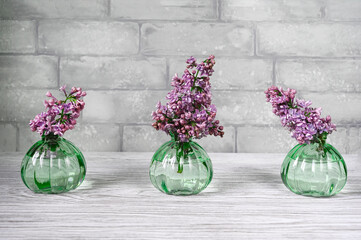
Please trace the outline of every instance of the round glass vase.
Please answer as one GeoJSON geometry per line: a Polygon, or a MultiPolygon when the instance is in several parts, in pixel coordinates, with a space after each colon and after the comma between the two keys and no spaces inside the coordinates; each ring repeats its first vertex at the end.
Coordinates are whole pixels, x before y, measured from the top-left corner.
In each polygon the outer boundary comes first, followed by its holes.
{"type": "Polygon", "coordinates": [[[284,185],[294,193],[307,196],[318,197],[327,197],[335,195],[342,190],[346,183],[347,179],[347,170],[346,165],[342,156],[332,145],[325,143],[324,144],[318,143],[312,143],[308,144],[296,145],[287,155],[281,167],[281,175],[284,185]]]}
{"type": "Polygon", "coordinates": [[[208,186],[212,179],[213,175],[212,164],[211,160],[205,150],[197,143],[191,140],[188,142],[177,142],[173,136],[172,140],[163,144],[155,153],[152,158],[149,171],[150,179],[153,185],[162,192],[172,195],[192,195],[197,194],[204,190],[208,186]]]}
{"type": "Polygon", "coordinates": [[[49,135],[43,136],[41,140],[35,143],[28,151],[23,159],[21,169],[21,176],[24,183],[29,189],[36,193],[60,193],[69,191],[77,188],[84,180],[86,173],[86,163],[83,155],[79,149],[74,144],[60,136],[50,133],[49,135]]]}

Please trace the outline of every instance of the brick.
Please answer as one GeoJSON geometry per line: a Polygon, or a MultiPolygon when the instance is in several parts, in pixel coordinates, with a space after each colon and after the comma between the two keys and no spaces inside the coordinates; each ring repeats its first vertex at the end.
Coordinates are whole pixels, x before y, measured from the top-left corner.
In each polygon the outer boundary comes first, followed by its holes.
{"type": "Polygon", "coordinates": [[[217,56],[225,55],[240,56],[244,55],[248,56],[253,55],[253,33],[250,27],[234,24],[208,23],[164,23],[154,24],[146,23],[141,26],[142,46],[142,52],[147,55],[151,55],[155,54],[160,55],[206,55],[213,54],[217,56]]]}
{"type": "Polygon", "coordinates": [[[195,0],[172,1],[150,0],[111,0],[111,17],[130,19],[148,19],[171,20],[208,20],[217,18],[217,6],[216,1],[212,0],[201,0],[193,1],[195,0]]]}
{"type": "Polygon", "coordinates": [[[347,133],[347,129],[342,127],[337,127],[337,131],[335,131],[327,137],[327,143],[331,144],[334,147],[342,154],[346,154],[348,150],[348,143],[349,138],[347,133]]]}
{"type": "Polygon", "coordinates": [[[331,115],[332,119],[335,124],[346,123],[355,123],[359,124],[361,117],[361,107],[357,107],[361,105],[361,98],[360,94],[352,93],[303,93],[298,97],[313,101],[312,107],[322,107],[322,116],[331,115]]]}
{"type": "MultiPolygon", "coordinates": [[[[298,143],[295,139],[291,137],[289,131],[286,129],[281,127],[263,126],[246,126],[242,127],[237,127],[237,152],[266,153],[287,153],[298,143]]],[[[342,153],[346,153],[347,147],[347,130],[344,128],[337,128],[339,129],[328,136],[328,140],[327,142],[334,146],[336,149],[342,153]]]]}
{"type": "Polygon", "coordinates": [[[106,16],[107,12],[107,4],[106,0],[64,0],[60,1],[54,0],[39,0],[35,1],[13,0],[0,0],[0,16],[4,18],[81,18],[98,17],[102,17],[106,16]]]}
{"type": "MultiPolygon", "coordinates": [[[[124,126],[123,145],[123,151],[132,152],[154,152],[164,143],[170,140],[170,136],[165,133],[161,131],[157,131],[149,125],[149,126],[124,126]]],[[[204,148],[208,152],[234,152],[235,139],[234,128],[232,127],[224,127],[225,134],[223,138],[211,136],[206,137],[199,140],[197,139],[194,140],[204,148]]]]}
{"type": "Polygon", "coordinates": [[[285,1],[281,0],[260,0],[256,1],[242,0],[222,0],[221,3],[221,11],[222,9],[221,19],[228,20],[262,21],[292,20],[309,20],[320,19],[322,15],[323,7],[323,1],[319,0],[289,0],[285,1]]]}
{"type": "Polygon", "coordinates": [[[51,20],[47,21],[39,21],[39,51],[43,53],[60,54],[60,55],[69,54],[79,55],[83,54],[110,55],[120,55],[135,54],[138,52],[139,38],[139,29],[138,24],[134,23],[108,22],[80,21],[56,20],[51,20]]]}
{"type": "Polygon", "coordinates": [[[0,121],[19,121],[27,122],[35,117],[35,115],[45,110],[43,103],[44,99],[46,99],[46,90],[22,90],[14,89],[10,90],[6,89],[0,89],[0,121]]]}
{"type": "Polygon", "coordinates": [[[332,91],[359,92],[361,91],[361,60],[285,60],[277,62],[276,67],[276,74],[277,84],[300,90],[324,92],[332,91]]]}
{"type": "Polygon", "coordinates": [[[36,132],[32,132],[29,127],[28,122],[20,122],[18,123],[19,133],[19,143],[18,150],[21,152],[27,152],[31,147],[31,146],[35,144],[36,142],[41,140],[41,136],[36,132]]]}
{"type": "Polygon", "coordinates": [[[156,131],[152,126],[148,125],[146,126],[124,126],[123,135],[123,151],[128,152],[154,152],[164,143],[172,139],[165,133],[161,131],[156,131]]]}
{"type": "Polygon", "coordinates": [[[279,119],[273,115],[271,105],[265,101],[265,96],[263,92],[253,92],[231,91],[213,91],[213,99],[212,103],[216,105],[217,109],[217,118],[222,122],[220,123],[225,125],[230,124],[260,124],[279,123],[279,119]]]}
{"type": "MultiPolygon", "coordinates": [[[[80,124],[78,123],[73,130],[69,130],[64,134],[64,138],[70,141],[76,145],[82,152],[102,152],[109,151],[114,152],[120,150],[120,131],[118,125],[110,124],[94,124],[82,123],[80,120],[80,124]]],[[[19,123],[19,151],[27,151],[33,144],[41,139],[39,134],[31,131],[28,125],[23,123],[19,123]]]]}
{"type": "Polygon", "coordinates": [[[357,153],[361,154],[361,128],[357,127],[351,127],[349,131],[349,139],[350,153],[357,153]]]}
{"type": "Polygon", "coordinates": [[[58,86],[57,77],[57,58],[52,56],[0,56],[0,74],[1,84],[0,88],[26,88],[30,87],[35,88],[54,88],[58,86]]]}
{"type": "Polygon", "coordinates": [[[166,63],[165,59],[159,58],[146,58],[142,59],[110,57],[80,57],[76,58],[62,58],[60,66],[60,78],[62,84],[66,83],[70,85],[84,86],[88,89],[159,89],[164,89],[166,86],[166,63]]]}
{"type": "Polygon", "coordinates": [[[206,151],[207,153],[214,152],[235,152],[235,128],[233,127],[224,127],[224,131],[225,133],[223,137],[224,138],[222,138],[218,136],[217,137],[213,136],[208,136],[204,138],[195,141],[201,145],[206,151]]]}
{"type": "Polygon", "coordinates": [[[357,0],[345,0],[341,1],[337,0],[328,0],[327,9],[326,13],[327,19],[334,20],[346,20],[348,21],[361,20],[361,1],[357,0]]]}
{"type": "Polygon", "coordinates": [[[237,128],[237,152],[246,153],[288,153],[294,146],[298,144],[296,140],[292,138],[287,130],[281,127],[265,126],[244,126],[237,128]]]}
{"type": "Polygon", "coordinates": [[[152,121],[151,113],[156,109],[156,103],[160,100],[164,103],[167,92],[163,91],[87,91],[88,94],[85,100],[86,106],[83,112],[83,119],[90,122],[124,123],[143,123],[150,124],[152,121]]]}
{"type": "Polygon", "coordinates": [[[17,132],[16,127],[15,127],[11,124],[4,123],[0,123],[0,152],[12,152],[16,151],[16,138],[17,132]]]}
{"type": "Polygon", "coordinates": [[[313,56],[332,57],[337,56],[341,57],[354,56],[361,56],[361,27],[359,24],[349,23],[334,23],[332,24],[320,23],[263,23],[257,26],[258,42],[258,54],[263,55],[297,56],[313,56]]]}
{"type": "MultiPolygon", "coordinates": [[[[226,90],[233,89],[256,90],[263,90],[268,88],[272,83],[272,74],[273,68],[271,60],[255,59],[221,58],[216,58],[216,64],[214,68],[215,71],[211,79],[212,88],[226,90]]],[[[169,86],[171,81],[172,76],[176,73],[181,76],[186,66],[185,59],[171,59],[169,69],[170,77],[169,86]]],[[[204,59],[204,57],[198,57],[200,61],[204,59]]]]}
{"type": "Polygon", "coordinates": [[[0,53],[35,53],[35,21],[4,21],[3,19],[0,23],[0,53]]]}
{"type": "Polygon", "coordinates": [[[74,129],[66,133],[65,138],[71,141],[84,152],[115,152],[120,151],[121,141],[121,137],[119,125],[111,124],[102,124],[84,123],[81,120],[81,124],[76,126],[74,129]]]}

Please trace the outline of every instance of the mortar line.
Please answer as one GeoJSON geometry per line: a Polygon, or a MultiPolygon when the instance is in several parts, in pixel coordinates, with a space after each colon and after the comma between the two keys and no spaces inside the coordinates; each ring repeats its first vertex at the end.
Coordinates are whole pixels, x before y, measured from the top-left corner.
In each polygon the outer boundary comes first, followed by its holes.
{"type": "Polygon", "coordinates": [[[272,84],[275,85],[276,85],[276,63],[277,59],[275,58],[274,57],[272,64],[272,84]]]}
{"type": "Polygon", "coordinates": [[[36,19],[35,24],[35,31],[34,35],[35,41],[35,54],[38,55],[39,53],[39,38],[38,33],[39,23],[36,19]]]}
{"type": "Polygon", "coordinates": [[[236,126],[232,125],[233,126],[235,135],[234,134],[235,138],[235,142],[234,140],[235,144],[235,149],[234,147],[235,151],[233,152],[237,153],[238,151],[238,130],[236,126]]]}
{"type": "Polygon", "coordinates": [[[258,44],[257,30],[257,26],[254,22],[253,25],[253,42],[254,48],[253,46],[254,54],[253,52],[254,56],[257,56],[258,44]]]}
{"type": "Polygon", "coordinates": [[[170,74],[170,62],[168,58],[166,58],[166,81],[165,79],[166,84],[165,89],[168,90],[169,90],[170,74]]]}
{"type": "Polygon", "coordinates": [[[349,23],[353,23],[359,26],[361,19],[343,19],[339,20],[333,19],[328,19],[325,13],[325,18],[303,19],[277,20],[268,19],[256,20],[247,19],[241,20],[224,20],[216,18],[202,19],[177,19],[173,20],[167,19],[137,19],[116,17],[112,18],[86,17],[82,18],[72,17],[63,18],[59,17],[50,18],[44,17],[19,17],[15,19],[10,17],[0,17],[0,22],[1,20],[8,21],[12,21],[16,20],[21,21],[67,21],[84,22],[88,21],[107,22],[126,22],[143,23],[145,22],[153,24],[162,23],[193,23],[197,22],[202,23],[208,23],[212,24],[217,23],[222,23],[226,22],[230,24],[242,24],[246,25],[251,22],[262,23],[275,23],[286,24],[291,23],[299,24],[303,23],[308,24],[322,24],[349,23]]]}
{"type": "Polygon", "coordinates": [[[123,145],[124,133],[124,124],[120,123],[118,123],[119,131],[120,141],[119,152],[123,152],[124,144],[123,145]]]}
{"type": "Polygon", "coordinates": [[[216,8],[217,12],[216,10],[217,14],[217,20],[219,21],[223,20],[221,18],[222,8],[221,4],[221,0],[216,0],[216,6],[217,10],[216,8]]]}
{"type": "Polygon", "coordinates": [[[61,59],[60,58],[62,57],[58,56],[57,63],[57,85],[59,89],[60,87],[60,61],[61,59]]]}
{"type": "Polygon", "coordinates": [[[327,14],[328,6],[328,0],[324,0],[323,3],[323,4],[321,8],[321,18],[324,22],[326,20],[327,22],[327,16],[328,18],[327,14]]]}
{"type": "Polygon", "coordinates": [[[111,0],[107,0],[107,15],[110,19],[111,15],[111,0]]]}
{"type": "Polygon", "coordinates": [[[350,128],[352,127],[348,126],[346,128],[346,154],[350,154],[350,128]]]}
{"type": "Polygon", "coordinates": [[[138,26],[139,35],[138,36],[138,55],[141,55],[142,51],[141,53],[142,49],[142,39],[141,41],[142,37],[141,31],[142,27],[142,23],[139,23],[138,26]]]}
{"type": "MultiPolygon", "coordinates": [[[[82,119],[78,118],[80,119],[82,124],[90,124],[102,126],[106,126],[111,125],[116,126],[118,125],[123,127],[128,126],[147,126],[151,127],[151,122],[140,122],[142,123],[134,122],[107,122],[89,121],[89,119],[82,119]]],[[[253,127],[270,128],[285,129],[278,123],[266,123],[262,124],[244,123],[227,123],[225,124],[221,124],[225,127],[234,127],[235,129],[239,127],[253,127]]],[[[361,128],[361,123],[338,123],[337,126],[339,128],[361,128]]],[[[0,121],[0,124],[23,124],[25,125],[29,122],[25,121],[20,121],[16,122],[12,121],[0,121]]]]}
{"type": "Polygon", "coordinates": [[[16,130],[16,144],[15,151],[18,152],[20,151],[20,131],[18,123],[14,123],[16,130]]]}
{"type": "MultiPolygon", "coordinates": [[[[119,58],[133,58],[137,59],[141,57],[145,57],[146,58],[150,57],[159,58],[166,58],[168,57],[180,59],[188,55],[186,54],[178,55],[156,54],[140,54],[136,53],[132,54],[61,54],[63,53],[57,54],[48,52],[42,52],[38,54],[32,53],[17,53],[12,52],[8,53],[0,53],[0,56],[43,56],[66,57],[72,58],[87,57],[97,57],[102,58],[100,57],[119,58]]],[[[236,56],[234,55],[218,55],[217,54],[218,58],[241,59],[263,59],[268,60],[276,58],[280,60],[308,60],[331,61],[352,60],[357,61],[361,61],[361,55],[357,56],[338,56],[334,57],[320,56],[302,56],[268,55],[255,56],[243,55],[236,56]]],[[[194,56],[201,57],[207,57],[210,55],[197,54],[193,54],[194,56]]]]}
{"type": "MultiPolygon", "coordinates": [[[[141,92],[165,92],[171,90],[171,87],[167,86],[167,88],[151,89],[153,88],[111,88],[113,89],[107,88],[87,88],[86,87],[87,91],[96,92],[125,92],[129,91],[130,92],[134,91],[141,92]]],[[[263,93],[265,89],[244,89],[238,88],[240,89],[213,89],[212,92],[217,93],[228,93],[233,92],[241,94],[244,93],[263,93]]],[[[359,91],[335,91],[329,90],[325,91],[303,90],[302,89],[298,91],[301,94],[330,94],[328,93],[337,94],[361,94],[361,92],[359,91]]],[[[20,90],[24,91],[45,90],[49,89],[53,90],[57,90],[60,86],[58,83],[58,87],[25,87],[7,88],[7,90],[12,91],[20,90]]],[[[169,82],[168,80],[167,85],[169,82]]]]}

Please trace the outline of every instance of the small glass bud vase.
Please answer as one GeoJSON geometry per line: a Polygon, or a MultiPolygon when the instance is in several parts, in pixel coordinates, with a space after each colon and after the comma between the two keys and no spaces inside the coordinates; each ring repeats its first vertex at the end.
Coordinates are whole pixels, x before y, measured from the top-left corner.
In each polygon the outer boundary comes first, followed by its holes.
{"type": "Polygon", "coordinates": [[[86,163],[83,155],[79,149],[74,144],[60,136],[50,133],[49,135],[43,136],[41,140],[34,144],[28,151],[22,161],[21,176],[24,183],[29,189],[36,193],[60,193],[69,191],[77,188],[84,180],[86,173],[86,163]]]}
{"type": "Polygon", "coordinates": [[[204,190],[208,186],[212,179],[213,173],[211,160],[205,150],[195,142],[191,140],[188,142],[178,142],[172,135],[172,140],[162,145],[154,154],[151,162],[149,171],[150,179],[153,185],[162,192],[172,195],[192,195],[197,194],[204,190]]]}
{"type": "Polygon", "coordinates": [[[282,165],[281,172],[281,176],[284,184],[294,193],[307,196],[318,197],[327,197],[335,195],[342,190],[346,183],[347,179],[347,172],[346,165],[342,156],[333,146],[324,142],[322,143],[298,144],[288,153],[282,165]]]}

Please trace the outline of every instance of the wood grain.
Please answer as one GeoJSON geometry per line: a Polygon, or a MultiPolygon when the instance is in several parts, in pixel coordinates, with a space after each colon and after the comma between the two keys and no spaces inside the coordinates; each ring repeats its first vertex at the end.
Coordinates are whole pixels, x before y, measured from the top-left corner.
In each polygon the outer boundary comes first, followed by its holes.
{"type": "Polygon", "coordinates": [[[214,170],[214,179],[205,191],[198,195],[184,197],[170,196],[162,193],[153,187],[149,180],[148,169],[152,153],[85,153],[88,166],[88,170],[85,182],[77,189],[68,193],[57,195],[34,194],[23,185],[20,176],[20,166],[23,154],[19,153],[0,153],[0,239],[291,239],[361,239],[361,160],[355,155],[344,155],[348,168],[348,183],[341,193],[331,198],[314,198],[295,195],[284,186],[279,175],[279,171],[284,154],[250,154],[228,153],[211,154],[214,170]]]}

